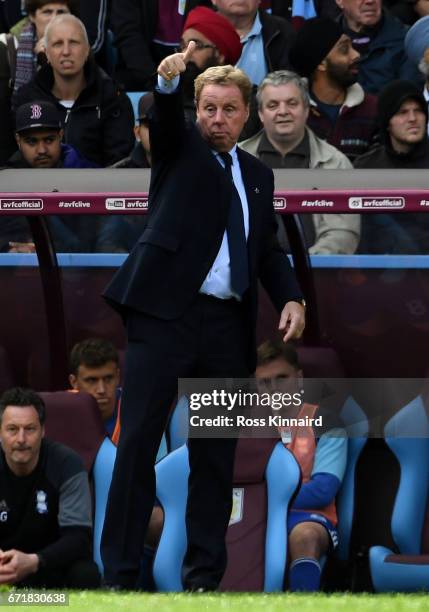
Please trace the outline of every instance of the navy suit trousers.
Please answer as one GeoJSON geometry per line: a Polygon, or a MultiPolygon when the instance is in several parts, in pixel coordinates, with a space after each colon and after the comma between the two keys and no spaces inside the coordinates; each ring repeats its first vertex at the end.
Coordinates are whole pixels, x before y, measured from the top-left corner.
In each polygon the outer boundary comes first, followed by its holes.
{"type": "MultiPolygon", "coordinates": [[[[249,331],[246,307],[235,300],[221,300],[199,294],[186,313],[178,319],[167,321],[132,311],[127,319],[128,345],[126,353],[124,390],[121,402],[121,433],[109,496],[102,541],[102,555],[107,583],[131,589],[135,587],[143,551],[144,537],[154,504],[155,492],[154,462],[177,390],[177,382],[180,377],[202,377],[207,378],[230,377],[245,378],[248,374],[248,355],[249,331]]],[[[188,541],[188,547],[183,566],[183,584],[186,589],[217,589],[226,567],[225,536],[231,512],[233,467],[236,439],[190,439],[189,444],[190,471],[186,522],[188,541]]]]}

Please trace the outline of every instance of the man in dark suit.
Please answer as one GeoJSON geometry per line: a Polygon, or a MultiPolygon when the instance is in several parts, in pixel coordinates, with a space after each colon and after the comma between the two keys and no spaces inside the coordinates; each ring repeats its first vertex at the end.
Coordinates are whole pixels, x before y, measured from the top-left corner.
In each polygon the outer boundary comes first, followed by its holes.
{"type": "MultiPolygon", "coordinates": [[[[105,297],[121,314],[126,321],[128,336],[124,389],[121,407],[121,434],[109,497],[102,542],[102,551],[106,583],[126,588],[135,586],[145,531],[152,511],[155,489],[154,462],[179,377],[248,377],[255,369],[255,326],[257,310],[257,283],[260,278],[281,314],[279,328],[284,331],[284,340],[301,336],[304,326],[302,296],[287,258],[277,244],[273,208],[273,173],[255,158],[236,148],[237,139],[247,118],[251,84],[243,72],[230,66],[210,67],[196,79],[197,125],[185,123],[178,80],[196,47],[192,40],[186,51],[166,57],[158,67],[158,89],[155,93],[155,111],[149,127],[153,162],[147,225],[137,244],[106,290],[105,297]]],[[[232,505],[232,473],[236,439],[189,439],[190,478],[186,521],[188,545],[183,567],[184,588],[191,590],[215,590],[226,568],[225,536],[232,505]]]]}

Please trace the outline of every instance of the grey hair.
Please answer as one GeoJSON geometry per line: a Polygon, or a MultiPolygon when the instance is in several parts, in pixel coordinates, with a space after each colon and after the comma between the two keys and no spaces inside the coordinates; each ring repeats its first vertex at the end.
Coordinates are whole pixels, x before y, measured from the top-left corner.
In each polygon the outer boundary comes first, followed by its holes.
{"type": "Polygon", "coordinates": [[[89,48],[89,41],[87,31],[85,26],[83,22],[78,18],[76,16],[69,13],[65,13],[67,14],[62,14],[55,17],[50,21],[46,27],[44,36],[43,41],[44,47],[47,48],[48,44],[49,37],[51,29],[57,25],[63,22],[68,23],[73,23],[77,25],[81,30],[86,44],[89,48]]]}
{"type": "Polygon", "coordinates": [[[295,72],[287,70],[277,70],[277,71],[269,73],[260,84],[257,91],[256,98],[258,106],[258,110],[262,108],[262,93],[267,86],[272,86],[277,87],[282,85],[286,85],[291,83],[297,87],[300,92],[303,104],[307,108],[309,107],[310,103],[307,80],[301,77],[295,72]]]}

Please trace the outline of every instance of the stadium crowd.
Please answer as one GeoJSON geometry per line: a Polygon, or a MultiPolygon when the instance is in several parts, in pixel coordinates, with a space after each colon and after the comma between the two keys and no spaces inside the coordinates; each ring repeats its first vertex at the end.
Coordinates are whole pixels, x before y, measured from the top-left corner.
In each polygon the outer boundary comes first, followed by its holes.
{"type": "MultiPolygon", "coordinates": [[[[248,117],[237,145],[273,169],[290,169],[429,168],[429,9],[422,0],[317,0],[283,2],[276,0],[119,0],[86,3],[75,0],[4,0],[0,5],[0,165],[3,169],[112,168],[112,172],[151,167],[150,133],[158,64],[177,49],[185,52],[192,40],[195,48],[182,76],[181,91],[187,121],[195,122],[194,80],[209,67],[234,65],[246,73],[252,86],[248,117]],[[135,112],[128,94],[140,93],[135,112]]],[[[91,557],[91,495],[82,463],[74,451],[44,439],[45,411],[43,400],[28,390],[12,389],[0,398],[0,509],[7,517],[0,519],[0,581],[17,585],[96,588],[101,579],[91,557]],[[7,516],[16,505],[18,510],[12,526],[7,516]]],[[[347,439],[309,432],[306,449],[296,443],[295,432],[282,442],[295,455],[304,478],[288,518],[290,558],[288,589],[311,592],[320,589],[322,558],[337,546],[335,498],[345,472],[347,439]]],[[[424,254],[429,252],[428,215],[370,215],[314,214],[300,215],[309,254],[398,253],[424,254]]],[[[92,338],[76,344],[71,352],[69,378],[73,391],[89,393],[97,402],[104,431],[116,446],[120,437],[120,355],[110,342],[92,338]]],[[[52,216],[48,221],[57,252],[129,253],[145,228],[145,217],[109,216],[52,216]]],[[[301,385],[302,370],[293,347],[268,342],[259,347],[257,379],[291,378],[301,385]]],[[[0,219],[0,252],[32,253],[35,249],[29,229],[22,218],[4,217],[0,219]]],[[[148,562],[142,569],[139,585],[151,589],[151,560],[162,531],[163,514],[156,500],[145,540],[148,562]]],[[[277,234],[284,251],[291,251],[281,217],[277,217],[277,234]]]]}

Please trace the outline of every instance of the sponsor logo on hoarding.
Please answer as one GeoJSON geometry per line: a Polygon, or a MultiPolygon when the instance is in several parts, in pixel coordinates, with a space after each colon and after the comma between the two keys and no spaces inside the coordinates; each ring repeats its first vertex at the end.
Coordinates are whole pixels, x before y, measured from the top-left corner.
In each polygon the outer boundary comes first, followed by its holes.
{"type": "Polygon", "coordinates": [[[125,209],[125,200],[120,198],[107,198],[106,201],[106,209],[109,210],[121,210],[125,209]]]}
{"type": "Polygon", "coordinates": [[[147,198],[106,198],[106,210],[147,210],[148,206],[148,202],[147,198]]]}
{"type": "Polygon", "coordinates": [[[421,200],[420,202],[420,206],[425,207],[429,207],[429,200],[421,200]]]}
{"type": "Polygon", "coordinates": [[[43,199],[17,199],[9,198],[7,199],[0,199],[0,210],[6,211],[7,210],[22,210],[26,211],[39,210],[43,209],[43,199]]]}
{"type": "Polygon", "coordinates": [[[321,199],[323,200],[303,200],[301,204],[303,206],[301,207],[324,208],[330,208],[334,206],[334,202],[331,200],[327,200],[321,199]]]}
{"type": "Polygon", "coordinates": [[[82,201],[80,200],[78,201],[74,200],[72,201],[60,201],[57,205],[61,208],[89,208],[91,207],[91,203],[86,201],[82,201]]]}
{"type": "Polygon", "coordinates": [[[405,197],[396,197],[372,196],[370,197],[353,197],[349,198],[349,209],[403,209],[405,206],[405,197]]]}
{"type": "Polygon", "coordinates": [[[287,207],[287,202],[286,198],[282,197],[275,197],[273,202],[274,208],[276,211],[285,210],[287,207]]]}

